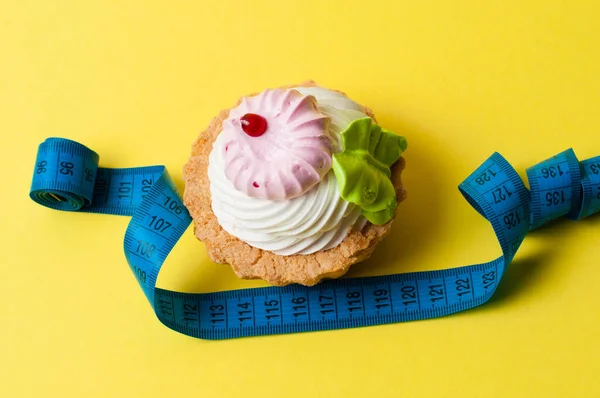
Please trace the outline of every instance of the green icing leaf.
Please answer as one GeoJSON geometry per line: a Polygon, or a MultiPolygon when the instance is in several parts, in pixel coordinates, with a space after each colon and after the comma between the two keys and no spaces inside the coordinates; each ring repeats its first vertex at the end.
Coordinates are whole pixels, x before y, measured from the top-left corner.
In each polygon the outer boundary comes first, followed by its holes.
{"type": "Polygon", "coordinates": [[[356,204],[362,209],[362,213],[371,223],[379,225],[391,220],[397,205],[395,189],[390,179],[391,173],[390,168],[400,157],[407,146],[406,139],[376,125],[370,117],[354,120],[341,134],[341,140],[344,150],[340,153],[333,155],[333,168],[338,184],[338,189],[342,198],[348,202],[356,204]]]}

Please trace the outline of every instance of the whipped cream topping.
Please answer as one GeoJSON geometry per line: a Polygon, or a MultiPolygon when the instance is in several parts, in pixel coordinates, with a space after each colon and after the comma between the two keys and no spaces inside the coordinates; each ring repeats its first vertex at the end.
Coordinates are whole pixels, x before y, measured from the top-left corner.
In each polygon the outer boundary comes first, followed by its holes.
{"type": "Polygon", "coordinates": [[[317,110],[315,98],[293,90],[276,89],[264,91],[256,96],[244,98],[239,106],[231,110],[229,116],[223,123],[222,142],[222,153],[225,174],[236,189],[251,197],[273,200],[289,199],[303,194],[316,185],[331,168],[331,139],[329,133],[330,118],[317,110]],[[247,134],[243,129],[244,115],[258,115],[266,121],[266,131],[257,136],[247,134]]]}
{"type": "MultiPolygon", "coordinates": [[[[227,135],[221,132],[215,141],[209,159],[208,174],[212,199],[212,209],[224,230],[252,246],[281,255],[308,254],[333,248],[341,243],[352,229],[361,229],[367,221],[361,214],[360,208],[342,199],[337,188],[337,181],[332,170],[328,171],[317,184],[302,194],[286,200],[274,200],[249,196],[245,191],[238,189],[226,174],[226,156],[230,150],[224,150],[230,143],[227,135]]],[[[331,147],[334,153],[341,151],[339,135],[353,120],[367,116],[361,106],[339,93],[321,88],[311,88],[299,87],[287,92],[298,91],[305,98],[316,98],[318,111],[330,119],[327,133],[331,140],[331,147]]]]}

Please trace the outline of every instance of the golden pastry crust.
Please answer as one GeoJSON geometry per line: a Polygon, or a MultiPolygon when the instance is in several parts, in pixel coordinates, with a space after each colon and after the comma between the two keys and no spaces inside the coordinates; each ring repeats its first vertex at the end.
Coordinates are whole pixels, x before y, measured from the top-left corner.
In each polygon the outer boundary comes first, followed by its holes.
{"type": "MultiPolygon", "coordinates": [[[[368,222],[362,230],[353,230],[337,247],[307,255],[299,255],[283,256],[253,247],[226,232],[219,224],[211,208],[211,195],[207,171],[212,144],[222,129],[222,123],[228,116],[230,110],[223,110],[211,122],[206,130],[201,133],[193,145],[190,159],[184,168],[184,179],[185,183],[184,202],[194,221],[195,235],[199,240],[203,241],[212,260],[217,263],[230,264],[238,277],[245,279],[261,279],[278,286],[294,283],[310,286],[325,278],[337,278],[346,273],[351,265],[364,260],[370,256],[379,242],[389,233],[393,220],[383,225],[374,225],[368,222]]],[[[405,158],[400,158],[398,162],[392,166],[392,181],[396,189],[398,204],[405,199],[406,193],[401,180],[401,173],[405,166],[405,158]]],[[[283,87],[317,87],[316,82],[308,81],[298,85],[283,87]]],[[[366,113],[375,120],[371,109],[365,108],[366,113]]]]}

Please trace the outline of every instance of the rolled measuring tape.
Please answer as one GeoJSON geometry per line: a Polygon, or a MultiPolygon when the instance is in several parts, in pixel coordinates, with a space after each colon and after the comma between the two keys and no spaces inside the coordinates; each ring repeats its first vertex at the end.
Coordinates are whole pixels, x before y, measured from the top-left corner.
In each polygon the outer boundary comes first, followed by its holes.
{"type": "Polygon", "coordinates": [[[500,154],[495,153],[460,184],[459,189],[471,206],[490,222],[502,249],[502,256],[487,263],[442,270],[326,281],[312,287],[298,286],[256,288],[210,293],[181,293],[156,287],[157,276],[166,257],[192,221],[164,166],[115,169],[98,167],[99,155],[83,145],[63,138],[49,138],[38,147],[30,196],[36,202],[52,209],[132,216],[125,234],[124,251],[131,270],[160,321],[170,328],[186,335],[206,339],[216,339],[346,328],[426,319],[447,315],[483,304],[491,298],[527,233],[558,217],[565,216],[575,220],[600,212],[600,156],[579,163],[572,149],[567,150],[528,169],[527,174],[531,190],[527,189],[518,174],[500,154]]]}

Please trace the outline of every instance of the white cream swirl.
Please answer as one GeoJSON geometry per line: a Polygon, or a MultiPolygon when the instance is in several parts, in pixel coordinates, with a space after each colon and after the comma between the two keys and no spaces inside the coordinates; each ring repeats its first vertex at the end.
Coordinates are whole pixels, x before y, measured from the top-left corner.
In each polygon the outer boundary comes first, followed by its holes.
{"type": "MultiPolygon", "coordinates": [[[[224,146],[223,133],[215,141],[209,159],[208,174],[212,199],[212,208],[222,228],[232,235],[254,247],[273,252],[279,255],[309,254],[322,250],[327,250],[339,245],[353,228],[361,229],[367,221],[361,215],[360,208],[342,199],[337,188],[337,182],[333,171],[329,171],[317,185],[302,195],[286,200],[270,200],[251,197],[236,189],[226,176],[224,170],[223,150],[224,146]]],[[[316,98],[319,111],[331,118],[330,131],[333,141],[333,152],[341,151],[339,136],[352,120],[366,116],[362,107],[340,93],[320,88],[310,88],[300,87],[295,89],[305,95],[311,95],[316,98]]]]}
{"type": "Polygon", "coordinates": [[[340,140],[341,132],[345,130],[350,123],[354,120],[368,116],[365,112],[363,107],[339,92],[334,91],[318,87],[298,87],[294,89],[305,95],[311,95],[317,99],[317,106],[319,111],[327,116],[331,118],[330,131],[330,135],[333,141],[332,146],[332,152],[335,153],[342,151],[340,140]]]}

